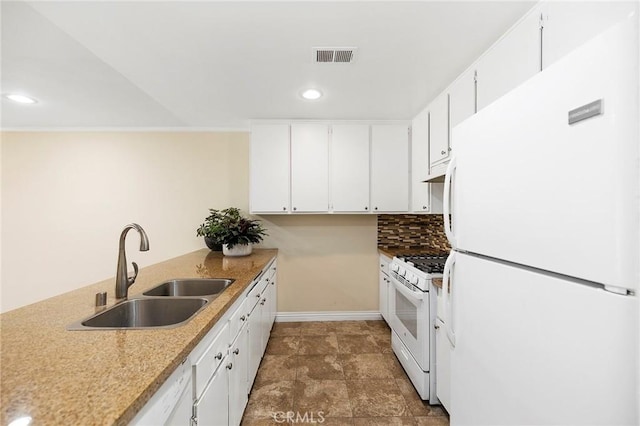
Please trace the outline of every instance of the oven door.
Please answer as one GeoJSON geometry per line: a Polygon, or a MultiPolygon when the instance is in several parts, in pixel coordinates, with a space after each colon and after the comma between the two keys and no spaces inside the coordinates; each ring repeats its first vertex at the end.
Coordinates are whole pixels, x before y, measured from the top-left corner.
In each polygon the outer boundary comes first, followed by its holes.
{"type": "Polygon", "coordinates": [[[391,327],[395,332],[414,358],[423,371],[429,371],[429,293],[424,292],[414,287],[411,289],[399,282],[395,277],[391,277],[391,284],[389,295],[389,314],[391,327]]]}

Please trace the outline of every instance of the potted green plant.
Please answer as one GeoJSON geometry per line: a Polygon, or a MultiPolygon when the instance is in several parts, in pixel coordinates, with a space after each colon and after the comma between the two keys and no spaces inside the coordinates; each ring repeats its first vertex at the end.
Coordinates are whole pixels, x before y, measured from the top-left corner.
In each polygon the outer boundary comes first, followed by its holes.
{"type": "Polygon", "coordinates": [[[204,223],[197,229],[197,235],[205,237],[205,242],[210,249],[214,250],[215,245],[222,245],[222,250],[225,256],[242,256],[249,255],[252,251],[252,244],[261,242],[267,233],[258,220],[254,220],[243,217],[239,209],[234,207],[231,207],[223,210],[210,209],[210,215],[206,218],[204,223]]]}

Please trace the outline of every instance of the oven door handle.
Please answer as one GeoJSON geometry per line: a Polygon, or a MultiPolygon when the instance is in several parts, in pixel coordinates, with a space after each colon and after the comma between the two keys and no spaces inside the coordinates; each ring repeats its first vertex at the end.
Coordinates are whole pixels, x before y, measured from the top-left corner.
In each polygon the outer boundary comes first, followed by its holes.
{"type": "Polygon", "coordinates": [[[396,289],[406,297],[412,300],[418,301],[422,301],[424,297],[423,291],[416,292],[409,289],[395,278],[391,277],[391,281],[396,289]]]}

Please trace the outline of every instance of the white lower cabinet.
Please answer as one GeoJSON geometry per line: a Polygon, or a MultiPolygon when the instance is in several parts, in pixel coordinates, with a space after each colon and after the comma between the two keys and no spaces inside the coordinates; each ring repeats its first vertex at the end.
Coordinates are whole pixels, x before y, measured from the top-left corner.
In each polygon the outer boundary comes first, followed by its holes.
{"type": "Polygon", "coordinates": [[[379,308],[381,315],[386,322],[389,323],[389,309],[388,305],[389,285],[390,283],[388,273],[388,267],[391,260],[386,256],[381,254],[379,258],[380,262],[379,283],[379,308]]]}
{"type": "Polygon", "coordinates": [[[229,425],[239,425],[241,421],[243,413],[248,401],[248,393],[247,389],[248,375],[248,340],[247,327],[245,324],[240,330],[235,340],[230,347],[227,364],[229,375],[229,425]]]}
{"type": "Polygon", "coordinates": [[[262,296],[262,292],[266,284],[263,278],[248,295],[249,300],[251,306],[248,318],[248,372],[247,393],[251,390],[263,353],[263,332],[262,319],[263,304],[261,304],[262,296]]]}
{"type": "Polygon", "coordinates": [[[276,264],[274,260],[259,276],[255,285],[249,287],[202,340],[136,416],[130,424],[138,426],[178,425],[205,426],[239,426],[248,401],[248,395],[256,375],[275,318],[276,276],[276,264]]]}
{"type": "Polygon", "coordinates": [[[229,424],[229,384],[227,370],[225,365],[220,365],[206,386],[202,394],[196,401],[193,406],[193,411],[192,424],[198,426],[221,426],[229,424]]]}

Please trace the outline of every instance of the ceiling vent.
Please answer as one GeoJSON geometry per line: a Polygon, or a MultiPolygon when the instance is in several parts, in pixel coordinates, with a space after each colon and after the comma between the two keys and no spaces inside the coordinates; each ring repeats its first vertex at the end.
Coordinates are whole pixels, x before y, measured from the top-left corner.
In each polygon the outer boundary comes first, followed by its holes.
{"type": "Polygon", "coordinates": [[[314,53],[314,62],[319,63],[348,63],[353,62],[354,58],[355,52],[357,48],[351,47],[319,47],[313,49],[314,53]]]}

